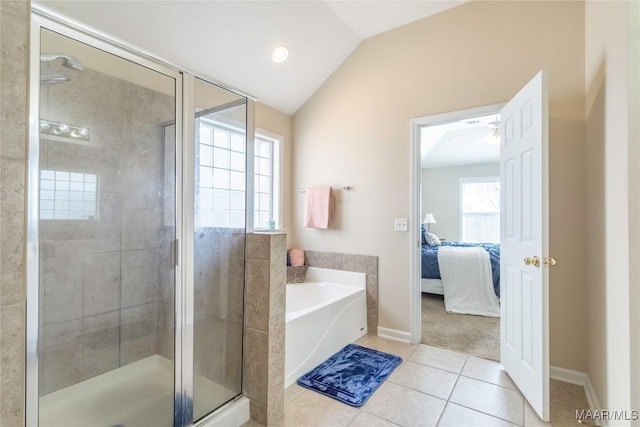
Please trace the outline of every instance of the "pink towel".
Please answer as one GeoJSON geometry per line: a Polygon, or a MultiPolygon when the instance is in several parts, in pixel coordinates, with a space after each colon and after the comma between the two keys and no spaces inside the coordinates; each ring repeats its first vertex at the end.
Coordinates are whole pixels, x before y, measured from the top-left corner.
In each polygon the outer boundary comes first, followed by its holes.
{"type": "Polygon", "coordinates": [[[313,228],[328,229],[333,212],[334,205],[333,200],[333,192],[331,187],[314,187],[305,189],[305,201],[304,226],[313,228]]]}

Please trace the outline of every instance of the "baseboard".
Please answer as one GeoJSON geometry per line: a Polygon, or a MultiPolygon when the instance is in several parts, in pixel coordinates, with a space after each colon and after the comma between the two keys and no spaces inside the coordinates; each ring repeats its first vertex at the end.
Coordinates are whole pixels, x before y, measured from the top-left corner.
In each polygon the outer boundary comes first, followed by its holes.
{"type": "MultiPolygon", "coordinates": [[[[594,389],[589,377],[586,375],[586,381],[584,387],[587,400],[590,407],[594,411],[603,409],[598,400],[594,389]]],[[[594,420],[597,425],[600,426],[607,427],[609,422],[604,418],[602,419],[594,420]]]]}
{"type": "Polygon", "coordinates": [[[587,381],[588,377],[586,373],[581,372],[559,367],[554,366],[550,366],[550,378],[565,382],[576,385],[582,386],[584,387],[587,381]]]}
{"type": "Polygon", "coordinates": [[[407,343],[411,343],[411,336],[410,332],[402,331],[389,328],[386,328],[378,326],[377,331],[377,335],[380,337],[397,341],[407,343]]]}
{"type": "MultiPolygon", "coordinates": [[[[554,366],[550,366],[550,378],[569,383],[581,386],[584,388],[585,393],[588,404],[591,411],[600,411],[602,408],[599,403],[594,389],[589,377],[586,373],[558,367],[554,366]]],[[[592,420],[599,426],[607,427],[607,423],[605,419],[592,420]]]]}

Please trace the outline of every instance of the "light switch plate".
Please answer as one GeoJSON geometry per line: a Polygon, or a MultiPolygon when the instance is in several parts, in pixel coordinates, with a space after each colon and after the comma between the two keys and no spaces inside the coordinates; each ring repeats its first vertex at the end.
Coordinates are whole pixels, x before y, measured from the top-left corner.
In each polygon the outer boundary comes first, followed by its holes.
{"type": "Polygon", "coordinates": [[[408,219],[406,218],[395,218],[394,229],[397,232],[407,232],[408,230],[408,219]]]}

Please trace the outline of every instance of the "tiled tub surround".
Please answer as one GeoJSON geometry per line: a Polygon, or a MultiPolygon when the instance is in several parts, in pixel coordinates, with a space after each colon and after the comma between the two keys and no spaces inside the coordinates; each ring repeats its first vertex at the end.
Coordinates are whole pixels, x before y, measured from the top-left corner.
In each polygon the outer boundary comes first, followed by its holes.
{"type": "Polygon", "coordinates": [[[378,325],[378,256],[337,253],[305,250],[305,263],[311,267],[315,267],[356,272],[366,274],[367,301],[367,326],[369,333],[376,333],[378,325]]]}
{"type": "Polygon", "coordinates": [[[282,420],[284,412],[285,310],[286,284],[286,234],[252,233],[247,235],[247,270],[245,316],[246,321],[245,329],[244,380],[245,395],[250,399],[250,412],[252,420],[263,425],[275,425],[282,420]]]}
{"type": "Polygon", "coordinates": [[[160,346],[171,359],[172,346],[167,346],[165,340],[173,337],[173,330],[165,330],[167,314],[172,317],[173,297],[173,271],[171,253],[174,229],[163,224],[163,200],[164,148],[161,123],[174,118],[174,98],[86,68],[82,71],[64,69],[72,79],[64,84],[41,86],[41,118],[63,123],[82,124],[90,129],[91,146],[41,139],[40,148],[40,169],[97,174],[97,217],[86,220],[40,220],[41,317],[40,376],[40,395],[44,395],[157,353],[160,346]]]}

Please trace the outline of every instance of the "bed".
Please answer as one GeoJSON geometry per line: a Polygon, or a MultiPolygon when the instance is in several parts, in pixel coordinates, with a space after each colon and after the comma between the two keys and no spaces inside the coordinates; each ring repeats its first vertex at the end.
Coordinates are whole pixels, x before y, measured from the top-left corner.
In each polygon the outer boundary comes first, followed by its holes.
{"type": "Polygon", "coordinates": [[[438,250],[442,247],[478,247],[483,249],[488,253],[491,266],[491,272],[493,284],[493,288],[496,296],[500,298],[500,245],[492,243],[473,243],[449,241],[444,241],[439,245],[429,245],[423,237],[421,252],[422,274],[422,292],[434,293],[444,295],[444,289],[442,283],[438,258],[438,250]]]}

